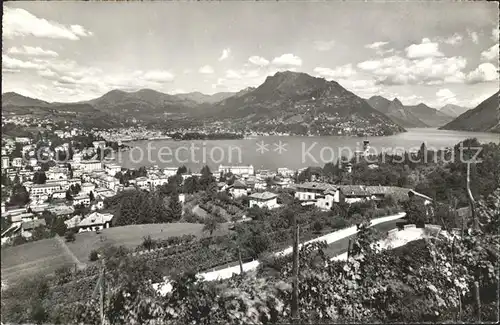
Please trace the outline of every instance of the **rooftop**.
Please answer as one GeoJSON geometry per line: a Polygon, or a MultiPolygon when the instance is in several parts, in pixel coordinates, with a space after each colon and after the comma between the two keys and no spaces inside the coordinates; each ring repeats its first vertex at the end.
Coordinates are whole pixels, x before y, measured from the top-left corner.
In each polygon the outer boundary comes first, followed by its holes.
{"type": "Polygon", "coordinates": [[[103,213],[96,212],[92,213],[86,217],[80,222],[78,226],[81,227],[91,226],[96,225],[101,225],[111,221],[113,219],[113,215],[109,213],[103,213]]]}
{"type": "Polygon", "coordinates": [[[334,184],[315,182],[304,182],[306,183],[296,184],[296,188],[298,189],[302,189],[321,190],[325,191],[330,190],[336,190],[337,188],[337,186],[333,185],[334,184]]]}
{"type": "Polygon", "coordinates": [[[274,198],[278,196],[277,195],[273,193],[269,192],[264,192],[260,193],[254,193],[249,196],[249,197],[253,199],[264,200],[269,200],[274,198]]]}

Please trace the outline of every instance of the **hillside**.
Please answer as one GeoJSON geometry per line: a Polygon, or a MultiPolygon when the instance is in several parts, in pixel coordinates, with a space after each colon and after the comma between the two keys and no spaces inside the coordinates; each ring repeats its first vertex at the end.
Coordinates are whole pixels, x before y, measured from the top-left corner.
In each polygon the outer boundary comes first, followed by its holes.
{"type": "Polygon", "coordinates": [[[192,100],[180,98],[174,95],[170,95],[149,89],[143,89],[135,92],[127,92],[119,90],[113,90],[98,98],[85,102],[91,105],[100,111],[113,115],[118,115],[127,117],[131,117],[142,120],[154,120],[158,118],[164,118],[169,114],[187,114],[197,107],[198,103],[192,100]]]}
{"type": "Polygon", "coordinates": [[[327,81],[321,78],[315,78],[307,74],[286,71],[267,77],[264,83],[255,89],[248,89],[224,100],[214,105],[207,119],[229,123],[242,129],[262,132],[319,135],[332,135],[336,134],[353,135],[378,135],[391,134],[404,131],[404,129],[373,108],[363,99],[350,92],[334,81],[327,81]]]}
{"type": "Polygon", "coordinates": [[[418,127],[439,127],[451,121],[453,117],[428,106],[422,103],[414,106],[405,106],[396,98],[392,101],[389,100],[381,96],[374,96],[366,100],[372,107],[388,116],[393,121],[405,127],[411,128],[418,127]]]}
{"type": "Polygon", "coordinates": [[[453,120],[453,116],[448,115],[435,109],[428,106],[422,103],[414,106],[405,106],[408,111],[415,116],[422,122],[430,127],[439,127],[444,125],[452,120],[453,120]]]}
{"type": "Polygon", "coordinates": [[[14,92],[8,92],[2,94],[2,107],[5,106],[16,106],[20,107],[33,106],[48,106],[51,105],[47,102],[37,99],[32,98],[18,94],[14,92]]]}
{"type": "Polygon", "coordinates": [[[500,133],[500,118],[499,97],[498,99],[499,91],[481,103],[475,108],[467,111],[449,123],[440,128],[442,129],[449,130],[471,131],[484,132],[491,132],[500,133]]]}
{"type": "Polygon", "coordinates": [[[439,109],[440,112],[453,117],[457,117],[462,114],[469,110],[470,108],[460,106],[451,104],[448,104],[439,109]]]}
{"type": "Polygon", "coordinates": [[[206,103],[212,104],[215,103],[219,102],[225,99],[234,95],[235,95],[235,93],[229,92],[221,92],[210,95],[204,94],[200,92],[192,92],[188,93],[178,94],[173,95],[182,100],[186,100],[195,102],[199,104],[206,103]]]}

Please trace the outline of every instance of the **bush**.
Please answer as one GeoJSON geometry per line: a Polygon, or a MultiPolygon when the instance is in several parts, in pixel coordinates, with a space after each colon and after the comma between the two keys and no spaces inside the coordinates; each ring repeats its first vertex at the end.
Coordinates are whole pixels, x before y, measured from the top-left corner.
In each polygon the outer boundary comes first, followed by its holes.
{"type": "Polygon", "coordinates": [[[92,261],[97,261],[98,259],[98,255],[97,251],[93,250],[92,250],[89,255],[89,261],[94,262],[92,261]]]}
{"type": "Polygon", "coordinates": [[[65,234],[65,238],[66,242],[74,242],[76,239],[75,234],[72,230],[68,230],[65,234]]]}
{"type": "Polygon", "coordinates": [[[142,247],[143,247],[147,250],[150,250],[156,247],[157,244],[156,241],[151,238],[151,236],[148,236],[143,238],[142,247]]]}
{"type": "Polygon", "coordinates": [[[334,217],[330,222],[330,227],[333,229],[340,229],[345,228],[350,225],[349,224],[344,218],[340,217],[334,217]]]}
{"type": "Polygon", "coordinates": [[[313,231],[314,229],[315,233],[322,233],[320,232],[324,229],[324,225],[322,221],[321,220],[317,220],[313,223],[312,227],[313,225],[313,231]]]}

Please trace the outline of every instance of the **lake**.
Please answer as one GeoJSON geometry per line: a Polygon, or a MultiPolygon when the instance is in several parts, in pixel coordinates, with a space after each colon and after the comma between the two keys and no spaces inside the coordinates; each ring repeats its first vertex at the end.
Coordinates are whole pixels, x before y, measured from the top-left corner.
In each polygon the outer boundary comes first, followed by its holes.
{"type": "Polygon", "coordinates": [[[500,143],[500,134],[441,130],[430,128],[415,128],[396,135],[364,138],[336,136],[309,137],[293,136],[276,136],[258,137],[251,139],[196,141],[155,140],[151,141],[146,140],[127,143],[132,149],[127,151],[116,153],[114,157],[115,162],[126,168],[137,168],[141,166],[176,167],[184,165],[194,172],[198,172],[206,164],[213,170],[217,170],[219,165],[253,165],[255,169],[267,169],[274,170],[281,167],[296,169],[311,166],[322,166],[326,163],[336,161],[338,157],[343,156],[351,157],[358,150],[362,150],[364,139],[369,141],[370,153],[393,152],[400,152],[406,150],[418,150],[424,141],[429,149],[442,149],[453,146],[459,142],[469,138],[476,138],[481,142],[491,142],[500,143]]]}

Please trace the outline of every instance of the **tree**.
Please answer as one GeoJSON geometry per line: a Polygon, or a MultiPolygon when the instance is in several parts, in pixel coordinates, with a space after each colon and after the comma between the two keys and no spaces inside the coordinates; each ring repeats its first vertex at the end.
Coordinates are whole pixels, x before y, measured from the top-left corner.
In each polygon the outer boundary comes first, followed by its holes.
{"type": "Polygon", "coordinates": [[[211,216],[206,218],[204,223],[203,232],[208,232],[210,236],[212,236],[214,232],[220,228],[220,225],[216,217],[211,216]]]}
{"type": "Polygon", "coordinates": [[[36,171],[33,177],[33,182],[36,184],[45,184],[47,179],[46,175],[44,171],[36,171]]]}
{"type": "Polygon", "coordinates": [[[30,316],[33,321],[38,325],[40,325],[44,323],[48,319],[48,315],[43,306],[41,302],[37,300],[32,306],[30,316]]]}
{"type": "Polygon", "coordinates": [[[9,203],[12,205],[18,205],[22,206],[26,205],[29,201],[29,194],[24,186],[23,186],[18,183],[17,183],[12,187],[12,192],[9,203]]]}
{"type": "Polygon", "coordinates": [[[406,218],[409,222],[417,225],[418,226],[423,226],[428,218],[427,214],[427,210],[424,204],[419,200],[415,198],[411,198],[411,199],[403,203],[403,207],[406,213],[406,218]]]}
{"type": "Polygon", "coordinates": [[[90,191],[89,196],[91,202],[92,202],[96,199],[95,198],[93,191],[90,191]]]}
{"type": "Polygon", "coordinates": [[[179,196],[177,193],[173,193],[169,199],[169,204],[168,206],[170,211],[172,215],[172,219],[177,221],[178,219],[179,221],[182,215],[182,204],[179,200],[179,196]]]}
{"type": "Polygon", "coordinates": [[[73,200],[73,197],[69,188],[66,192],[66,200],[70,201],[73,200]]]}
{"type": "Polygon", "coordinates": [[[92,250],[89,255],[89,261],[94,262],[92,261],[97,261],[98,259],[98,254],[96,250],[92,250]]]}
{"type": "Polygon", "coordinates": [[[151,238],[152,237],[148,235],[147,237],[143,237],[143,239],[142,246],[149,251],[156,247],[156,241],[151,238]]]}
{"type": "Polygon", "coordinates": [[[66,233],[68,229],[66,224],[65,223],[63,218],[57,217],[55,217],[50,227],[52,233],[56,234],[60,236],[64,236],[66,233]]]}
{"type": "Polygon", "coordinates": [[[196,176],[191,176],[184,181],[183,188],[183,192],[188,194],[192,194],[199,191],[200,189],[199,178],[196,176]]]}
{"type": "Polygon", "coordinates": [[[74,232],[71,230],[67,230],[65,234],[65,238],[66,242],[74,242],[76,240],[74,232]]]}
{"type": "Polygon", "coordinates": [[[177,175],[187,174],[185,173],[187,173],[187,169],[186,166],[182,165],[184,166],[179,167],[177,171],[177,175]]]}
{"type": "Polygon", "coordinates": [[[210,168],[209,167],[205,165],[202,169],[201,171],[200,184],[202,190],[207,190],[211,188],[211,185],[215,184],[216,182],[215,178],[210,170],[210,168]]]}

